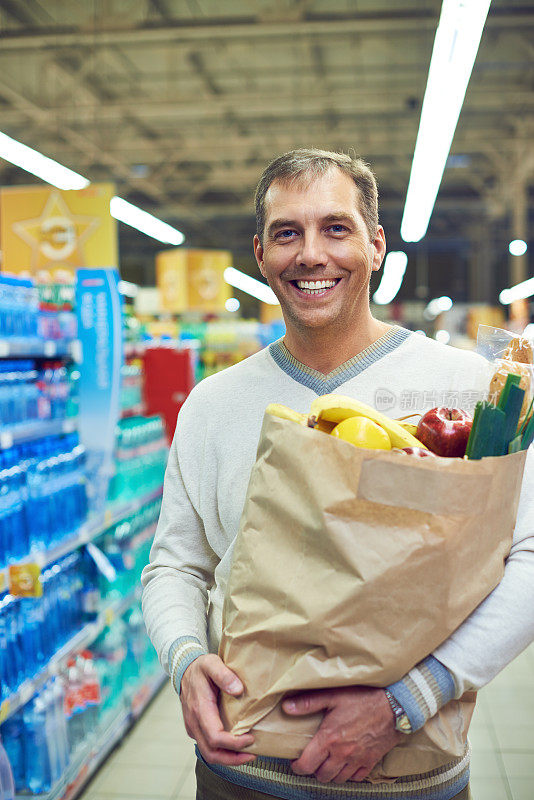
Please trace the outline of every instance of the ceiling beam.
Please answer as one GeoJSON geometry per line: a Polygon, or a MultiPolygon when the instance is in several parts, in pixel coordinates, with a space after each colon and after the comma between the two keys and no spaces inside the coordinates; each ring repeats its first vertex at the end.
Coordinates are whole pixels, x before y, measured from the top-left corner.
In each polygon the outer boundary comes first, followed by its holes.
{"type": "Polygon", "coordinates": [[[136,26],[125,26],[121,28],[99,30],[97,37],[94,30],[69,29],[59,25],[52,31],[36,33],[30,29],[24,32],[5,31],[0,34],[1,47],[17,50],[51,46],[57,49],[65,47],[87,46],[93,49],[111,44],[124,44],[149,45],[164,42],[180,42],[224,40],[249,40],[253,38],[269,38],[284,39],[319,34],[323,37],[345,35],[355,33],[375,33],[397,35],[404,33],[413,33],[415,27],[429,29],[436,28],[437,16],[425,13],[408,15],[400,20],[397,16],[378,15],[373,18],[365,17],[337,20],[267,22],[252,18],[237,24],[224,19],[185,23],[181,20],[168,20],[163,24],[136,26]]]}
{"type": "MultiPolygon", "coordinates": [[[[384,121],[398,120],[400,115],[407,118],[418,118],[418,113],[406,107],[405,93],[386,90],[365,91],[355,87],[352,91],[312,92],[300,92],[297,108],[292,97],[260,93],[240,93],[210,98],[209,102],[197,95],[172,97],[164,101],[133,97],[126,101],[116,100],[59,106],[46,109],[56,120],[65,114],[72,121],[74,111],[80,123],[93,119],[97,113],[99,122],[120,122],[125,112],[135,113],[136,117],[145,121],[156,119],[172,119],[181,122],[212,119],[219,120],[222,114],[230,110],[247,123],[256,118],[263,119],[275,113],[277,118],[286,117],[297,119],[310,115],[322,115],[326,104],[337,113],[360,118],[382,115],[384,121]]],[[[500,116],[517,107],[517,111],[523,113],[534,106],[534,95],[528,90],[510,91],[506,98],[494,90],[472,86],[463,114],[495,113],[500,116]]]]}
{"type": "MultiPolygon", "coordinates": [[[[25,50],[46,47],[60,48],[87,46],[93,51],[100,47],[133,43],[137,46],[165,42],[180,42],[226,40],[245,40],[274,38],[279,41],[317,35],[321,38],[372,34],[387,35],[395,37],[436,30],[438,10],[430,9],[419,12],[411,12],[349,15],[332,18],[332,14],[319,18],[294,21],[266,22],[256,18],[248,17],[239,22],[225,18],[202,20],[184,23],[183,19],[170,19],[162,23],[140,26],[126,26],[114,29],[79,29],[58,25],[52,31],[48,28],[45,32],[5,30],[0,35],[2,49],[25,50]]],[[[496,8],[489,13],[486,26],[501,31],[505,28],[522,28],[534,25],[534,10],[523,10],[515,13],[496,8]]]]}

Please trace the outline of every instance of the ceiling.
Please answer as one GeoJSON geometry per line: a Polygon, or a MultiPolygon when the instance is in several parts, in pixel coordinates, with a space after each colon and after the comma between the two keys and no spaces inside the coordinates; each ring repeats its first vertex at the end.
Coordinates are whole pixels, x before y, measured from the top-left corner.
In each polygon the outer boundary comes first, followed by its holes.
{"type": "MultiPolygon", "coordinates": [[[[251,240],[254,232],[253,199],[254,186],[268,159],[288,149],[304,146],[356,151],[372,164],[379,179],[382,219],[391,249],[401,247],[399,229],[440,3],[435,0],[113,0],[76,3],[54,0],[1,0],[0,5],[0,129],[95,181],[116,181],[117,193],[183,230],[189,246],[231,249],[237,265],[252,273],[251,240]]],[[[410,266],[402,292],[407,297],[449,292],[459,299],[489,300],[509,283],[507,241],[527,225],[534,171],[534,2],[493,0],[471,81],[427,237],[418,245],[407,246],[410,266]]],[[[159,244],[121,225],[121,269],[125,278],[144,283],[153,283],[153,256],[159,244]]],[[[33,182],[26,173],[0,160],[0,186],[33,182]]]]}

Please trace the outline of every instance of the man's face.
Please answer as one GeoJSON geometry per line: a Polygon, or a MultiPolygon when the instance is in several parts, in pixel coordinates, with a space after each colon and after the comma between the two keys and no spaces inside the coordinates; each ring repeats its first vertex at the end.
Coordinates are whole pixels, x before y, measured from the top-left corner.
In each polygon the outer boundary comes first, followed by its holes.
{"type": "Polygon", "coordinates": [[[335,167],[325,174],[310,182],[305,179],[294,183],[275,181],[270,186],[265,199],[266,217],[263,246],[256,235],[254,242],[255,255],[260,269],[280,302],[286,323],[302,329],[348,324],[356,318],[359,310],[368,306],[368,288],[371,272],[380,268],[385,251],[385,239],[381,226],[372,241],[359,208],[358,191],[353,181],[335,167]]]}

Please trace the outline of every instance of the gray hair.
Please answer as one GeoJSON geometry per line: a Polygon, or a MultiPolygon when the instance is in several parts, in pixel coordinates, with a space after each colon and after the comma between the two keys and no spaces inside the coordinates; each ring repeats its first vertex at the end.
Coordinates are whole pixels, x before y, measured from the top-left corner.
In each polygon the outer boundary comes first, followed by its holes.
{"type": "Polygon", "coordinates": [[[363,217],[371,239],[376,235],[378,224],[378,192],[376,178],[369,166],[361,158],[353,158],[347,154],[311,148],[302,148],[287,152],[277,157],[270,162],[261,177],[255,192],[255,202],[257,234],[262,244],[265,225],[265,199],[268,189],[275,180],[290,181],[305,177],[312,180],[324,174],[333,168],[337,168],[353,180],[358,190],[360,201],[360,211],[363,217]]]}

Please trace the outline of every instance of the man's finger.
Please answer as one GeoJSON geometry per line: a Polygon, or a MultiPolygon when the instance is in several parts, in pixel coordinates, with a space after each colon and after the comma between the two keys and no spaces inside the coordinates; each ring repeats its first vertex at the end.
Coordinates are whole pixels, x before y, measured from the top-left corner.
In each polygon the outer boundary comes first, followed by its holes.
{"type": "Polygon", "coordinates": [[[242,683],[235,673],[227,667],[219,657],[214,655],[213,658],[210,657],[206,659],[203,665],[205,672],[216,685],[223,691],[234,696],[238,696],[243,692],[244,688],[242,683]]]}
{"type": "Polygon", "coordinates": [[[352,778],[352,776],[354,773],[354,765],[346,765],[338,774],[338,775],[333,778],[333,782],[337,784],[340,783],[344,783],[352,778]]]}
{"type": "Polygon", "coordinates": [[[329,756],[328,750],[319,743],[316,735],[307,746],[299,758],[291,763],[292,770],[295,774],[304,775],[314,774],[329,756]]]}
{"type": "Polygon", "coordinates": [[[315,777],[321,782],[326,783],[333,781],[343,770],[346,765],[345,762],[335,760],[330,756],[319,768],[315,773],[315,777]]]}
{"type": "Polygon", "coordinates": [[[366,767],[361,767],[348,779],[356,782],[361,782],[367,777],[370,772],[370,769],[366,767]]]}
{"type": "Polygon", "coordinates": [[[254,761],[256,757],[253,754],[241,753],[222,748],[211,748],[201,733],[197,738],[197,744],[204,759],[209,763],[215,763],[227,766],[239,766],[254,761]]]}
{"type": "Polygon", "coordinates": [[[240,735],[234,735],[225,731],[220,715],[219,709],[215,698],[209,687],[201,696],[200,711],[196,715],[197,723],[200,727],[202,735],[211,749],[221,749],[234,750],[238,751],[253,744],[254,740],[254,736],[248,733],[240,735]]]}
{"type": "Polygon", "coordinates": [[[330,698],[329,693],[324,691],[317,692],[303,692],[283,700],[282,707],[285,712],[291,715],[305,715],[315,713],[330,708],[330,698]]]}

